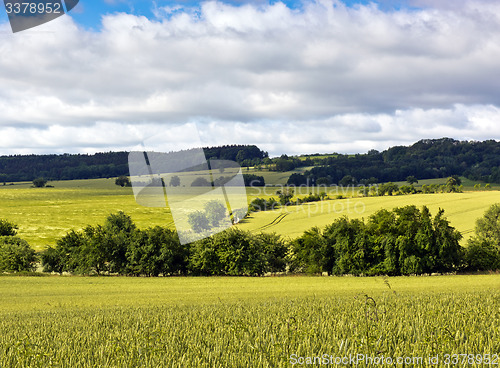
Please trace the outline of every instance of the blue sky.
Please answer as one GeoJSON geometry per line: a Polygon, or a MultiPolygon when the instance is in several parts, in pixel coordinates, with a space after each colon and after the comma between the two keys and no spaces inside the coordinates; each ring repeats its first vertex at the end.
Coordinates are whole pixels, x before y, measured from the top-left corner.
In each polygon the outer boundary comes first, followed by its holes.
{"type": "Polygon", "coordinates": [[[294,3],[240,2],[210,2],[82,1],[70,14],[35,28],[13,34],[3,11],[0,21],[0,154],[45,153],[87,153],[131,149],[157,135],[168,138],[151,149],[167,151],[191,147],[196,129],[205,145],[256,144],[273,155],[324,152],[358,153],[402,144],[407,145],[422,139],[448,137],[465,140],[500,139],[500,85],[497,77],[500,73],[500,2],[496,0],[409,0],[405,2],[381,0],[375,5],[364,1],[312,0],[294,3]],[[172,12],[172,8],[179,3],[181,7],[172,12]]]}
{"type": "MultiPolygon", "coordinates": [[[[80,0],[79,4],[69,15],[79,24],[87,28],[95,29],[99,29],[101,24],[101,16],[121,12],[140,16],[144,16],[150,19],[155,19],[154,12],[156,8],[167,6],[174,6],[179,5],[185,7],[199,7],[200,1],[185,0],[176,1],[158,0],[154,1],[136,0],[109,0],[105,1],[101,0],[97,1],[84,0],[80,0]]],[[[408,1],[382,0],[377,1],[359,0],[343,0],[342,2],[349,7],[355,7],[360,5],[375,4],[381,9],[385,11],[391,11],[403,8],[412,9],[413,7],[409,5],[408,1]]],[[[235,5],[252,4],[256,4],[275,3],[276,1],[267,2],[258,0],[253,2],[241,0],[225,0],[224,3],[235,5]]],[[[282,2],[291,8],[297,9],[301,7],[303,2],[299,0],[287,0],[282,2]]],[[[5,12],[1,13],[0,21],[6,21],[7,17],[5,12]]]]}

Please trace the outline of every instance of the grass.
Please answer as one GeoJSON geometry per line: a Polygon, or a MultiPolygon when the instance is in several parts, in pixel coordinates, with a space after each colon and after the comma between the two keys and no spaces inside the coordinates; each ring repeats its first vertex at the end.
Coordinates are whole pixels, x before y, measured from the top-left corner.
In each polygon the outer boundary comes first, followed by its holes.
{"type": "Polygon", "coordinates": [[[54,188],[30,188],[28,184],[0,187],[0,216],[19,225],[18,235],[25,239],[36,249],[41,250],[47,245],[54,244],[57,239],[64,235],[71,229],[80,229],[89,224],[95,225],[103,222],[110,213],[121,210],[131,215],[139,227],[147,227],[153,225],[168,225],[172,223],[172,218],[167,208],[150,208],[139,206],[135,201],[131,188],[122,188],[115,185],[113,179],[99,179],[97,180],[88,180],[53,182],[54,188]]]}
{"type": "MultiPolygon", "coordinates": [[[[19,236],[25,239],[37,250],[42,250],[48,245],[52,245],[71,229],[77,230],[89,225],[102,224],[110,213],[123,211],[130,215],[139,228],[145,228],[156,225],[173,227],[173,218],[168,208],[158,208],[144,207],[136,203],[131,188],[122,188],[115,185],[113,179],[97,179],[50,182],[55,188],[31,188],[31,183],[18,183],[14,185],[0,186],[0,218],[7,219],[19,225],[19,236]]],[[[428,205],[434,213],[440,208],[444,208],[451,223],[467,237],[471,235],[476,221],[491,204],[500,202],[500,191],[489,191],[472,191],[459,194],[437,194],[364,198],[351,198],[289,207],[285,210],[254,213],[239,225],[242,229],[254,231],[273,231],[292,238],[301,235],[303,231],[315,226],[322,227],[332,222],[336,218],[345,214],[351,217],[366,217],[382,208],[390,208],[411,204],[419,206],[428,205]]],[[[276,192],[280,187],[265,187],[263,188],[247,188],[248,202],[256,197],[277,198],[276,192]]],[[[328,191],[331,198],[340,195],[347,197],[356,197],[358,189],[329,187],[328,191]]],[[[304,196],[317,188],[300,188],[299,196],[304,196]]]]}
{"type": "Polygon", "coordinates": [[[428,206],[432,214],[436,214],[439,208],[443,208],[448,219],[464,236],[464,241],[473,234],[476,219],[480,218],[492,203],[500,203],[500,191],[479,191],[475,192],[436,194],[422,194],[399,196],[352,198],[311,203],[300,206],[290,206],[285,209],[254,213],[238,225],[241,229],[257,232],[262,231],[279,233],[293,238],[299,236],[305,231],[314,226],[323,227],[331,223],[335,219],[345,215],[351,218],[363,218],[367,219],[370,215],[383,208],[390,209],[407,205],[428,206]]]}
{"type": "MultiPolygon", "coordinates": [[[[425,357],[455,353],[478,354],[494,354],[500,351],[499,295],[500,279],[498,275],[475,276],[401,277],[388,279],[378,278],[294,277],[268,278],[193,278],[44,277],[40,278],[0,277],[0,367],[284,367],[291,366],[291,357],[320,356],[324,354],[340,357],[361,354],[374,357],[425,357]]],[[[361,362],[360,367],[374,366],[361,362]]],[[[471,368],[484,365],[470,363],[471,368]]]]}

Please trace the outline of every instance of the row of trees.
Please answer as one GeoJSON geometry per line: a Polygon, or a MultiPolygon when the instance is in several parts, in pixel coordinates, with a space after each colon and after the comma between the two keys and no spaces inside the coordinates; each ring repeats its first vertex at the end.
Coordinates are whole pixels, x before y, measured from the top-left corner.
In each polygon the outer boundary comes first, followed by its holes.
{"type": "MultiPolygon", "coordinates": [[[[131,218],[122,212],[111,214],[103,225],[89,226],[80,231],[71,231],[40,255],[44,271],[60,273],[142,275],[148,276],[171,275],[260,275],[270,272],[314,273],[325,272],[336,275],[348,274],[359,275],[403,275],[439,272],[491,270],[500,269],[500,204],[492,206],[476,224],[476,233],[468,242],[467,247],[460,247],[461,234],[449,224],[442,209],[433,217],[427,207],[420,209],[413,206],[378,211],[365,221],[343,217],[322,229],[316,227],[307,231],[299,238],[289,241],[276,234],[254,234],[240,230],[234,227],[210,237],[182,246],[175,231],[160,227],[137,229],[131,218]]],[[[34,271],[38,257],[28,243],[16,236],[17,229],[14,224],[0,220],[0,272],[34,271]]]]}
{"type": "Polygon", "coordinates": [[[261,275],[267,272],[278,272],[285,271],[287,246],[280,236],[269,234],[254,235],[233,228],[204,239],[185,245],[181,245],[175,231],[160,227],[149,228],[144,230],[137,229],[130,218],[122,212],[109,216],[103,226],[89,226],[78,232],[72,231],[58,241],[56,247],[49,247],[41,256],[44,272],[66,272],[86,274],[115,273],[125,275],[144,275],[148,276],[169,275],[261,275]]]}
{"type": "Polygon", "coordinates": [[[85,273],[112,273],[149,276],[181,274],[204,275],[261,275],[267,272],[295,272],[366,275],[400,275],[467,270],[481,270],[496,269],[500,267],[500,205],[494,205],[477,224],[476,236],[472,238],[466,248],[460,247],[461,234],[451,226],[441,210],[433,217],[427,207],[420,209],[413,206],[378,211],[365,221],[357,219],[340,218],[323,229],[313,228],[305,232],[301,237],[289,242],[274,234],[253,234],[233,228],[187,245],[180,245],[175,231],[158,227],[142,230],[137,229],[129,217],[123,213],[110,215],[104,225],[95,227],[90,226],[79,232],[72,231],[59,240],[55,248],[50,248],[41,256],[45,271],[85,273]]]}
{"type": "MultiPolygon", "coordinates": [[[[124,175],[129,175],[128,160],[128,152],[107,152],[94,154],[30,155],[22,155],[0,156],[0,183],[27,181],[31,181],[36,178],[43,177],[49,180],[69,180],[118,177],[124,175]]],[[[261,163],[263,159],[268,158],[268,154],[254,145],[227,145],[225,146],[204,148],[205,156],[210,159],[220,159],[237,161],[244,166],[248,166],[261,163]]]]}
{"type": "Polygon", "coordinates": [[[293,268],[310,272],[327,272],[331,274],[401,275],[456,271],[464,267],[460,244],[461,234],[449,225],[441,209],[434,218],[426,206],[421,211],[412,205],[392,210],[381,210],[369,217],[367,222],[357,219],[340,218],[322,230],[314,228],[306,232],[299,238],[292,242],[293,268]]]}

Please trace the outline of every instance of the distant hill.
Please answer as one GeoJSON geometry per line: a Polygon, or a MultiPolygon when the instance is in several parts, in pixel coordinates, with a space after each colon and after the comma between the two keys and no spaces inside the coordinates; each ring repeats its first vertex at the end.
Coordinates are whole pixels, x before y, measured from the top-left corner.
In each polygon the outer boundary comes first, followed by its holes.
{"type": "MultiPolygon", "coordinates": [[[[50,180],[64,180],[91,179],[115,177],[129,174],[128,163],[128,152],[108,152],[90,155],[86,154],[38,155],[22,155],[0,156],[0,183],[26,181],[30,181],[38,177],[43,177],[50,180]]],[[[269,155],[254,145],[228,145],[224,146],[203,148],[208,159],[219,159],[232,160],[249,165],[259,163],[269,155]]]]}

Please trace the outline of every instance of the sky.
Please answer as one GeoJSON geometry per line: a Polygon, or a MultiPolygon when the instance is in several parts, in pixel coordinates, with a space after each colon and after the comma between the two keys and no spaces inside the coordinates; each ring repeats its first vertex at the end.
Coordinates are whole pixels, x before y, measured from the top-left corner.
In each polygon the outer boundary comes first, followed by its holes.
{"type": "Polygon", "coordinates": [[[409,145],[421,139],[448,137],[463,140],[500,139],[500,2],[493,0],[472,0],[342,1],[338,0],[244,1],[140,1],[115,0],[81,1],[69,14],[36,28],[13,34],[4,7],[0,5],[0,155],[40,153],[84,153],[131,150],[147,140],[149,149],[167,151],[198,146],[201,142],[205,146],[228,144],[256,144],[271,155],[311,153],[362,153],[372,149],[382,150],[395,145],[409,145]]]}

